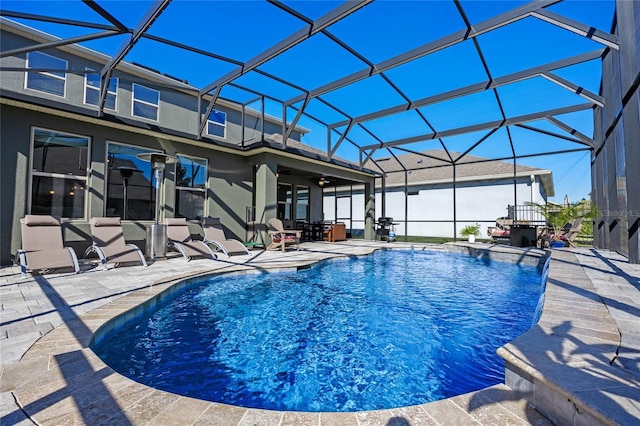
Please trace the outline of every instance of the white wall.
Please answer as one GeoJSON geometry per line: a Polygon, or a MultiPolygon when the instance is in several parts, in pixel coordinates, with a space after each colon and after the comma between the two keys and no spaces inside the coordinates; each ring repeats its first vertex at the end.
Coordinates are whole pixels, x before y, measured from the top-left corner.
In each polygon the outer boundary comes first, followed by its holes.
{"type": "MultiPolygon", "coordinates": [[[[435,185],[413,186],[408,189],[410,193],[418,192],[418,195],[409,195],[407,201],[408,223],[405,222],[405,195],[402,188],[387,189],[384,216],[393,218],[396,224],[396,234],[400,237],[405,235],[405,228],[408,235],[416,236],[453,237],[454,233],[459,237],[459,231],[468,224],[480,223],[482,237],[487,236],[487,226],[494,226],[496,218],[508,215],[507,206],[514,204],[514,188],[512,178],[503,180],[488,180],[469,183],[458,183],[456,190],[456,202],[457,222],[455,232],[453,225],[453,188],[449,185],[435,185]]],[[[515,204],[524,204],[532,201],[532,188],[530,177],[517,179],[515,204]]],[[[353,228],[359,228],[361,224],[354,219],[364,219],[364,197],[361,191],[354,191],[351,197],[354,221],[353,228]]],[[[333,193],[325,194],[324,199],[325,220],[335,220],[335,203],[333,193]]],[[[541,184],[537,180],[533,185],[533,202],[545,202],[541,184]]],[[[339,198],[338,207],[338,217],[349,217],[348,199],[339,198]]],[[[376,219],[382,216],[382,193],[376,190],[376,219]]]]}

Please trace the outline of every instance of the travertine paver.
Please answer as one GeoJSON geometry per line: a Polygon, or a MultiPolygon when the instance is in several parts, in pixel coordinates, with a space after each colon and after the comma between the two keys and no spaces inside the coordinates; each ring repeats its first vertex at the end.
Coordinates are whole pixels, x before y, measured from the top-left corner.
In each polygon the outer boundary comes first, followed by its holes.
{"type": "Polygon", "coordinates": [[[554,251],[547,283],[547,290],[542,318],[534,328],[500,349],[499,353],[507,362],[506,384],[526,397],[534,407],[556,424],[640,424],[640,353],[625,342],[637,339],[637,332],[624,326],[622,318],[635,318],[635,322],[639,322],[640,293],[635,285],[639,276],[640,269],[630,265],[617,254],[584,249],[554,251]],[[620,274],[613,265],[621,261],[632,274],[620,274]],[[607,296],[612,287],[619,287],[626,297],[619,299],[615,290],[607,296]],[[603,281],[610,281],[612,286],[605,286],[603,281]],[[595,283],[591,277],[599,277],[595,283]]]}
{"type": "MultiPolygon", "coordinates": [[[[500,385],[446,400],[418,406],[358,413],[304,413],[251,410],[187,398],[152,389],[121,376],[106,366],[87,347],[94,331],[108,320],[143,302],[169,286],[169,281],[211,271],[258,270],[271,267],[286,269],[332,256],[362,255],[378,247],[412,247],[408,244],[364,241],[350,241],[342,243],[304,243],[301,251],[288,253],[255,251],[250,255],[215,261],[200,259],[189,262],[176,258],[159,261],[148,267],[124,267],[102,271],[86,266],[83,274],[51,274],[20,280],[17,267],[0,268],[1,325],[0,424],[31,424],[21,408],[40,424],[201,424],[364,425],[533,424],[546,425],[550,422],[506,386],[500,385]]],[[[633,404],[637,389],[633,374],[638,372],[637,330],[638,308],[637,289],[638,269],[613,254],[582,250],[554,255],[543,318],[528,338],[529,346],[516,355],[531,356],[551,350],[558,367],[575,372],[567,384],[569,391],[580,391],[582,399],[601,405],[602,399],[613,400],[633,415],[633,404]],[[620,328],[622,332],[622,348],[614,366],[599,371],[604,379],[616,381],[613,396],[601,391],[581,371],[614,357],[620,328]],[[578,272],[588,278],[574,284],[578,272]],[[619,367],[636,367],[632,373],[619,367]],[[571,327],[566,326],[570,314],[571,327]]],[[[534,257],[524,256],[525,250],[495,246],[490,258],[514,259],[537,262],[542,252],[529,250],[534,257]]],[[[449,248],[484,257],[488,246],[483,244],[459,244],[449,248]]],[[[550,359],[539,359],[547,367],[550,359]]],[[[424,245],[412,245],[423,250],[424,245]]]]}

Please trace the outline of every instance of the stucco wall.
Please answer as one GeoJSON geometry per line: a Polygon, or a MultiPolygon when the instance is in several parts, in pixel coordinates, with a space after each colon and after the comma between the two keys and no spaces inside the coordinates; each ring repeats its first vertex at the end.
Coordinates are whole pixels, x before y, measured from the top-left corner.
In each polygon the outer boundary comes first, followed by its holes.
{"type": "MultiPolygon", "coordinates": [[[[414,236],[428,236],[453,238],[454,234],[459,237],[459,231],[466,225],[480,223],[483,237],[487,235],[487,226],[494,226],[496,218],[508,215],[507,205],[514,205],[514,193],[513,178],[502,180],[483,180],[472,182],[458,183],[456,189],[456,226],[454,232],[453,190],[450,184],[410,186],[409,195],[407,200],[403,188],[388,188],[385,197],[384,216],[393,218],[396,225],[397,236],[409,235],[414,236]],[[407,215],[405,223],[405,199],[407,215]]],[[[517,178],[516,195],[517,205],[532,201],[532,185],[529,177],[517,178]]],[[[354,191],[351,200],[354,221],[353,228],[357,229],[362,227],[360,220],[364,218],[364,197],[361,191],[354,191]]],[[[325,192],[324,201],[325,220],[336,220],[336,201],[333,194],[325,192]]],[[[347,191],[338,192],[337,213],[338,218],[347,216],[349,198],[341,198],[347,195],[347,191]]],[[[541,186],[537,180],[533,184],[533,202],[544,203],[545,197],[541,186]]],[[[382,196],[379,188],[376,192],[376,220],[383,215],[382,196]]]]}
{"type": "MultiPolygon", "coordinates": [[[[115,69],[112,76],[118,79],[116,111],[104,108],[104,114],[129,121],[142,123],[146,126],[157,126],[188,135],[198,135],[198,100],[192,93],[167,88],[160,85],[156,86],[151,82],[142,82],[140,77],[115,69]],[[134,82],[159,91],[158,121],[132,116],[132,87],[134,82]]],[[[65,97],[58,96],[35,90],[25,88],[26,73],[22,71],[3,71],[0,81],[0,89],[8,96],[12,92],[25,95],[49,102],[61,103],[60,107],[82,108],[94,116],[99,108],[84,103],[85,78],[84,74],[66,74],[65,97]]],[[[242,114],[240,110],[223,105],[219,101],[214,108],[227,114],[226,134],[224,138],[208,136],[208,138],[237,145],[256,139],[260,140],[263,127],[266,134],[282,133],[282,125],[272,120],[263,120],[257,111],[245,115],[245,130],[243,135],[242,114]]],[[[46,49],[41,52],[68,61],[68,69],[81,70],[88,68],[95,70],[101,70],[105,63],[80,57],[60,49],[46,49]]],[[[33,45],[33,41],[3,30],[0,39],[2,51],[33,45]]],[[[26,67],[27,54],[3,57],[3,66],[21,68],[26,67]]],[[[145,78],[154,79],[165,84],[178,84],[178,82],[141,68],[138,71],[145,73],[145,78]]],[[[299,141],[301,134],[297,129],[290,137],[299,141]]],[[[209,101],[202,102],[201,111],[205,112],[209,101]]]]}
{"type": "MultiPolygon", "coordinates": [[[[245,207],[252,205],[253,169],[243,157],[185,144],[138,134],[9,106],[2,105],[2,124],[0,128],[1,150],[0,175],[2,179],[2,194],[0,235],[1,265],[9,264],[20,245],[20,232],[19,219],[28,212],[28,174],[31,131],[32,126],[91,137],[91,167],[87,193],[86,215],[84,219],[67,221],[63,225],[65,242],[74,247],[80,256],[90,243],[89,217],[104,215],[105,172],[106,148],[109,141],[162,150],[170,154],[178,153],[207,159],[209,171],[208,186],[208,204],[205,208],[205,214],[220,217],[229,237],[245,238],[245,207]]],[[[165,173],[163,216],[173,217],[174,194],[174,179],[173,166],[169,165],[165,173]]],[[[143,248],[146,231],[145,226],[152,221],[124,221],[125,239],[138,244],[143,248]]],[[[192,233],[200,233],[199,227],[192,225],[192,233]]]]}

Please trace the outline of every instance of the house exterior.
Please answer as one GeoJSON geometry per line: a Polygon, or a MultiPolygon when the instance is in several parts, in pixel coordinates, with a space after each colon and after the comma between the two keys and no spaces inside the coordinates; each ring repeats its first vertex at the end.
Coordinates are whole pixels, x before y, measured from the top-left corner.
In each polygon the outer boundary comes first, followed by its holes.
{"type": "Polygon", "coordinates": [[[2,182],[0,217],[0,264],[10,264],[20,245],[20,218],[27,214],[48,214],[62,217],[65,243],[81,254],[90,244],[90,218],[100,216],[118,216],[124,219],[125,238],[144,249],[147,226],[168,217],[185,217],[192,221],[191,233],[201,232],[196,222],[204,216],[219,217],[229,235],[241,240],[266,238],[263,225],[269,218],[277,216],[291,223],[296,220],[313,221],[322,219],[322,188],[318,186],[318,177],[330,174],[346,181],[373,186],[373,174],[336,159],[328,162],[300,141],[307,130],[299,126],[294,128],[285,148],[282,139],[282,122],[268,115],[219,98],[200,133],[199,115],[208,105],[198,105],[197,90],[186,82],[131,63],[120,62],[113,72],[104,101],[104,108],[100,110],[99,71],[111,58],[77,45],[47,47],[59,39],[1,17],[0,47],[3,53],[0,83],[1,143],[0,175],[2,182]],[[140,158],[155,151],[171,156],[177,162],[166,165],[162,178],[157,218],[154,172],[150,163],[140,158]]]}
{"type": "MultiPolygon", "coordinates": [[[[482,233],[485,237],[487,227],[494,225],[497,217],[521,215],[517,220],[526,221],[539,220],[537,216],[508,207],[534,203],[546,203],[547,197],[554,195],[552,171],[516,164],[503,161],[490,160],[466,154],[458,160],[454,171],[448,157],[458,158],[461,154],[436,150],[377,159],[377,163],[383,170],[385,179],[378,179],[376,183],[375,200],[377,217],[393,217],[397,235],[445,237],[451,238],[460,236],[460,230],[467,225],[480,224],[482,233]],[[410,166],[416,168],[405,171],[410,166]]],[[[342,187],[324,191],[324,219],[347,221],[353,212],[352,226],[356,231],[364,222],[364,213],[361,208],[364,195],[359,188],[342,187]]]]}

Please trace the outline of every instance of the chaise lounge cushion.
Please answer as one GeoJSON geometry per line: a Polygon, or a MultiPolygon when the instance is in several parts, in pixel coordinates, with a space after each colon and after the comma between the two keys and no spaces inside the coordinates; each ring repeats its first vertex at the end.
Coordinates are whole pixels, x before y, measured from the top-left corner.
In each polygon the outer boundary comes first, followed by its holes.
{"type": "Polygon", "coordinates": [[[119,217],[96,217],[92,218],[91,222],[94,227],[117,226],[121,226],[121,221],[119,217]]]}
{"type": "MultiPolygon", "coordinates": [[[[290,241],[294,242],[297,240],[296,236],[292,235],[286,235],[285,237],[285,241],[290,241]]],[[[281,237],[278,235],[274,235],[273,237],[273,241],[275,242],[279,242],[281,241],[281,237]]]]}
{"type": "Polygon", "coordinates": [[[43,215],[25,215],[23,219],[22,218],[22,223],[27,226],[56,226],[56,227],[60,226],[60,218],[55,216],[43,215]]]}

